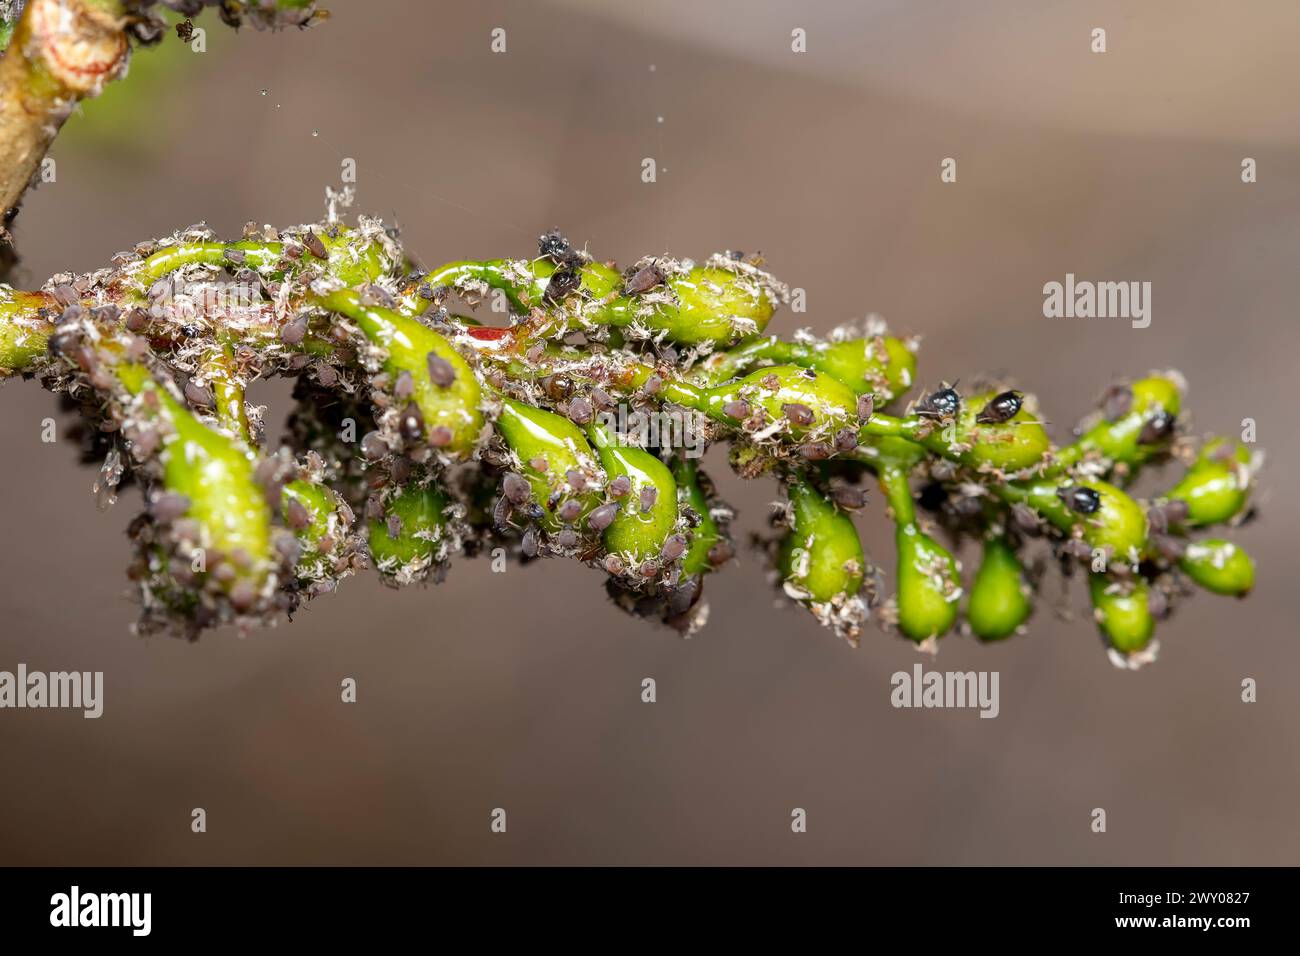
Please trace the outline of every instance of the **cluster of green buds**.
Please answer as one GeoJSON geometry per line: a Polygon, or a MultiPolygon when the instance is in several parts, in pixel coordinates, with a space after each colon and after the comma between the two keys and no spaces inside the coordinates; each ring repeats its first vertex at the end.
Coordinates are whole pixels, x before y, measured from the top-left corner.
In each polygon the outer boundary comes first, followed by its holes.
{"type": "Polygon", "coordinates": [[[1068,445],[1055,446],[1042,426],[1035,398],[1005,381],[918,389],[916,343],[875,324],[783,340],[765,330],[790,293],[753,258],[726,252],[702,262],[648,257],[623,270],[575,248],[556,231],[541,237],[536,258],[456,262],[424,272],[379,221],[362,218],[354,228],[332,223],[277,230],[250,224],[239,241],[218,241],[202,224],[116,255],[110,268],[84,275],[58,275],[34,293],[0,287],[0,374],[30,376],[71,397],[94,424],[109,487],[132,479],[143,486],[147,508],[132,526],[145,629],[196,634],[206,626],[270,622],[368,564],[391,586],[442,580],[454,556],[571,557],[598,570],[617,606],[690,634],[705,621],[704,579],[737,557],[728,530],[733,515],[698,462],[707,447],[725,442],[733,471],[745,478],[771,477],[782,491],[766,552],[779,592],[855,644],[871,619],[929,650],[957,627],[990,642],[1024,631],[1047,560],[1087,575],[1095,619],[1117,665],[1135,666],[1154,656],[1154,628],[1194,586],[1241,597],[1253,586],[1253,562],[1231,542],[1192,534],[1245,519],[1259,456],[1223,438],[1199,443],[1185,434],[1182,377],[1169,371],[1111,387],[1068,445]],[[245,399],[250,382],[279,374],[298,380],[284,448],[268,449],[260,410],[245,399]],[[894,568],[873,566],[853,519],[877,484],[896,530],[894,568]],[[1186,474],[1163,495],[1141,500],[1132,490],[1141,470],[1176,459],[1186,474]],[[509,324],[481,325],[473,310],[490,295],[508,302],[509,324]],[[968,579],[956,555],[969,540],[982,554],[968,579]]]}

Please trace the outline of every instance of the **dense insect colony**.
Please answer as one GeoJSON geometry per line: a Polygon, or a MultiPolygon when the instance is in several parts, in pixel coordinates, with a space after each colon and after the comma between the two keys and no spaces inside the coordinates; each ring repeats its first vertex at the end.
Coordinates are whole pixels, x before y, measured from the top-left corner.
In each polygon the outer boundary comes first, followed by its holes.
{"type": "Polygon", "coordinates": [[[1111,387],[1070,444],[1055,448],[1039,422],[1034,397],[997,382],[960,392],[946,383],[908,403],[916,378],[915,345],[878,328],[837,330],[823,340],[801,331],[790,342],[763,333],[788,291],[750,259],[729,252],[703,262],[648,258],[623,271],[575,249],[556,231],[542,236],[537,258],[454,263],[420,272],[381,223],[363,218],[355,228],[329,223],[278,230],[249,224],[241,240],[222,243],[201,225],[115,255],[111,267],[85,275],[56,274],[39,292],[0,288],[0,374],[35,377],[76,404],[102,460],[101,495],[132,479],[143,487],[147,506],[131,527],[144,631],[195,635],[209,626],[267,624],[369,563],[394,587],[443,578],[451,557],[502,548],[523,559],[569,556],[600,570],[619,606],[690,634],[704,620],[703,582],[735,555],[726,531],[731,515],[694,459],[666,442],[643,447],[608,427],[614,408],[692,413],[704,423],[705,442],[727,442],[732,468],[745,477],[771,476],[784,492],[768,554],[782,591],[854,644],[869,616],[927,648],[955,627],[964,604],[967,628],[982,640],[1002,639],[1024,627],[1046,555],[1088,575],[1095,617],[1117,663],[1134,666],[1152,657],[1154,624],[1195,584],[1219,594],[1245,595],[1253,584],[1253,562],[1233,544],[1188,533],[1244,518],[1256,462],[1246,448],[1218,438],[1200,445],[1179,432],[1184,382],[1172,371],[1111,387]],[[895,589],[886,601],[852,520],[870,478],[879,483],[896,529],[895,589]],[[259,410],[244,401],[249,382],[277,374],[298,379],[286,447],[267,449],[259,410]],[[1188,468],[1165,495],[1141,502],[1125,490],[1142,468],[1175,457],[1188,468]],[[511,324],[491,328],[452,310],[495,291],[511,304],[511,324]],[[983,558],[968,584],[939,530],[954,542],[979,541],[983,558]]]}

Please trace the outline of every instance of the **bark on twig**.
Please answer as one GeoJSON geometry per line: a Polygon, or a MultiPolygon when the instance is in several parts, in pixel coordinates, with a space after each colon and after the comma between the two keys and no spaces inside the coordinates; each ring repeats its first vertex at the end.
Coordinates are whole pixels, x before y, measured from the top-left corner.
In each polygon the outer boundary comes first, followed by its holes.
{"type": "Polygon", "coordinates": [[[97,94],[106,83],[125,74],[130,52],[121,5],[113,0],[28,0],[0,65],[0,208],[5,226],[12,221],[20,201],[56,134],[79,100],[97,94]]]}

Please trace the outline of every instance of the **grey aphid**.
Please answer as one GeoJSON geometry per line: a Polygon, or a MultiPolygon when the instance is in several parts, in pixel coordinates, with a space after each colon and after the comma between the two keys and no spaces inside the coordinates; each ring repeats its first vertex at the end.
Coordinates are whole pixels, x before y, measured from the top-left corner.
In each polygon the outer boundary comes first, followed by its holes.
{"type": "Polygon", "coordinates": [[[280,340],[287,345],[298,345],[305,339],[308,329],[309,317],[306,313],[302,313],[285,323],[280,330],[280,340]]]}
{"type": "Polygon", "coordinates": [[[737,420],[743,420],[749,416],[751,409],[749,403],[743,399],[737,399],[724,404],[722,410],[724,415],[737,420]]]}
{"type": "Polygon", "coordinates": [[[449,387],[455,382],[456,376],[455,370],[450,362],[434,353],[430,352],[427,358],[427,363],[431,381],[436,385],[444,388],[449,387]]]}
{"type": "Polygon", "coordinates": [[[378,432],[373,431],[366,434],[361,440],[360,449],[364,457],[371,461],[380,460],[388,454],[390,450],[388,444],[378,432]]]}
{"type": "Polygon", "coordinates": [[[631,490],[631,480],[625,475],[620,475],[613,479],[608,486],[608,491],[611,496],[615,498],[621,498],[627,495],[631,490]]]}
{"type": "Polygon", "coordinates": [[[502,490],[504,494],[514,505],[519,506],[526,504],[531,498],[532,493],[531,486],[525,478],[515,473],[507,473],[503,479],[502,484],[502,490]]]}
{"type": "Polygon", "coordinates": [[[191,503],[188,497],[175,492],[164,492],[156,497],[150,505],[150,510],[155,520],[162,524],[169,524],[181,517],[188,511],[191,503]]]}
{"type": "Polygon", "coordinates": [[[782,405],[782,413],[792,424],[803,426],[811,425],[815,418],[813,410],[807,406],[799,403],[787,403],[782,405]]]}
{"type": "Polygon", "coordinates": [[[639,495],[641,510],[643,512],[648,512],[653,508],[657,500],[658,494],[658,490],[652,485],[643,485],[639,495]]]}
{"type": "Polygon", "coordinates": [[[594,412],[591,402],[582,397],[576,397],[569,402],[568,409],[568,417],[577,424],[582,425],[588,424],[592,419],[594,412]]]}
{"type": "Polygon", "coordinates": [[[323,260],[328,258],[328,254],[326,248],[320,238],[316,236],[313,231],[307,230],[302,240],[305,247],[315,257],[323,260]]]}
{"type": "Polygon", "coordinates": [[[212,390],[207,386],[200,384],[191,378],[186,384],[184,390],[185,398],[193,405],[205,408],[209,408],[215,406],[215,400],[212,390]]]}
{"type": "Polygon", "coordinates": [[[683,555],[687,548],[687,541],[685,537],[681,535],[672,535],[667,539],[661,553],[661,559],[666,563],[670,563],[683,555]]]}
{"type": "Polygon", "coordinates": [[[611,525],[618,513],[618,504],[608,503],[591,510],[587,518],[588,527],[595,532],[602,532],[611,525]]]}
{"type": "Polygon", "coordinates": [[[829,444],[825,442],[811,442],[799,446],[799,451],[802,457],[810,461],[821,461],[830,458],[834,453],[835,449],[829,444]]]}

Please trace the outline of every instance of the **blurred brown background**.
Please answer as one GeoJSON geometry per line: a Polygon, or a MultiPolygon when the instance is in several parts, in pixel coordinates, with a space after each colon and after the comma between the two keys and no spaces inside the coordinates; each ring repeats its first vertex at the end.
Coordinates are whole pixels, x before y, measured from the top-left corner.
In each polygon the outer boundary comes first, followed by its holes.
{"type": "MultiPolygon", "coordinates": [[[[808,292],[807,315],[780,314],[772,329],[830,326],[874,311],[924,337],[923,382],[1009,369],[1036,391],[1061,437],[1111,379],[1174,365],[1189,376],[1196,429],[1234,432],[1251,416],[1268,451],[1260,521],[1235,535],[1259,560],[1258,590],[1245,604],[1201,594],[1162,630],[1162,661],[1136,674],[1113,671],[1087,619],[1065,624],[1041,610],[1029,635],[992,648],[950,636],[935,666],[1001,671],[1001,715],[891,709],[889,675],[921,659],[907,643],[872,631],[854,652],[796,609],[775,610],[755,554],[710,582],[711,624],[685,643],[609,607],[595,572],[556,561],[494,576],[485,561],[456,563],[445,587],[391,594],[366,575],[269,633],[209,635],[197,644],[130,637],[123,533],[138,495],[99,515],[72,446],[40,444],[40,423],[57,406],[35,383],[9,383],[0,395],[6,546],[0,550],[0,668],[104,670],[106,705],[100,721],[61,711],[0,711],[0,863],[220,863],[947,863],[1294,864],[1300,859],[1295,539],[1296,258],[1300,253],[1300,131],[1295,123],[1300,23],[1293,2],[898,3],[894,2],[331,2],[333,21],[305,34],[235,36],[206,17],[208,53],[193,54],[175,39],[138,57],[131,80],[72,120],[55,149],[58,180],[29,197],[18,227],[28,285],[64,268],[93,269],[132,242],[204,219],[229,235],[249,219],[281,224],[315,220],[346,156],[359,164],[359,209],[397,221],[423,260],[531,254],[537,233],[555,224],[602,258],[762,249],[777,275],[808,292]],[[1043,319],[1041,286],[1065,276],[1153,282],[1154,323],[1043,319]],[[339,703],[341,678],[358,679],[359,703],[339,703]],[[1259,680],[1259,703],[1239,702],[1242,678],[1259,680]],[[208,834],[190,833],[190,808],[207,809],[208,834]],[[493,807],[508,810],[508,834],[488,832],[493,807]],[[1089,52],[1091,28],[1107,29],[1109,53],[1089,52]],[[1090,832],[1091,808],[1107,808],[1109,833],[1090,832]],[[958,183],[940,184],[939,162],[957,158],[958,183]],[[641,678],[658,680],[658,703],[640,703],[641,678]],[[790,833],[791,808],[808,810],[808,833],[790,833]],[[659,182],[640,183],[644,156],[657,158],[659,182]],[[1258,160],[1259,183],[1240,182],[1244,156],[1258,160]],[[507,53],[489,52],[492,28],[507,29],[507,53]],[[807,30],[808,53],[790,52],[793,28],[807,30]]],[[[712,461],[744,533],[762,526],[772,486],[742,483],[712,461]]],[[[862,524],[878,559],[893,555],[876,506],[862,524]]],[[[288,387],[276,383],[258,395],[281,418],[288,387]]]]}

